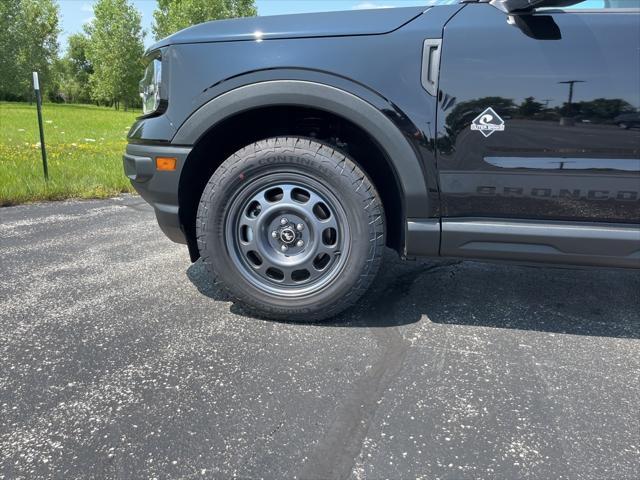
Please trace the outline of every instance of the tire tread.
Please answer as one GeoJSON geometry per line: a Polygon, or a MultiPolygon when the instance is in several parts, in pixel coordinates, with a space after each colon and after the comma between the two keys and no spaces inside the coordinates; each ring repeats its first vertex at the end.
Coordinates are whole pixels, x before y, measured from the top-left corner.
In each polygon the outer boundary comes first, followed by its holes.
{"type": "Polygon", "coordinates": [[[368,177],[355,162],[329,145],[314,139],[298,137],[275,137],[250,144],[230,156],[214,173],[205,187],[199,204],[196,221],[197,242],[203,263],[215,286],[225,292],[230,298],[247,306],[252,313],[262,317],[310,322],[333,317],[354,304],[366,291],[374,279],[380,267],[385,241],[384,211],[379,195],[368,177]],[[320,162],[351,183],[354,187],[354,193],[358,196],[363,209],[367,213],[370,227],[367,258],[364,269],[351,289],[328,307],[324,307],[319,311],[298,314],[286,308],[267,304],[263,302],[257,303],[255,298],[220,278],[213,267],[212,258],[215,252],[208,246],[207,224],[212,207],[211,202],[217,189],[227,182],[248,164],[265,151],[307,157],[320,162]]]}

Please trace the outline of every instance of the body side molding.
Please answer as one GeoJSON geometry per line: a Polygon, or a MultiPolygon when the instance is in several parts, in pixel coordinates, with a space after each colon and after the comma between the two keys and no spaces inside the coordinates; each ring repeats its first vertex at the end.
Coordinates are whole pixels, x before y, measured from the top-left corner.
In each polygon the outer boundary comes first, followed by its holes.
{"type": "Polygon", "coordinates": [[[640,268],[640,225],[575,222],[514,220],[470,218],[442,219],[441,256],[514,261],[610,267],[640,268]]]}
{"type": "Polygon", "coordinates": [[[366,101],[346,91],[327,85],[313,82],[297,80],[271,80],[242,86],[218,96],[204,105],[189,117],[179,129],[171,143],[183,145],[194,145],[209,130],[224,120],[242,112],[261,107],[288,105],[318,108],[342,117],[356,124],[370,135],[386,153],[403,194],[404,217],[424,218],[429,215],[427,186],[419,155],[390,119],[382,112],[366,101]]]}
{"type": "Polygon", "coordinates": [[[441,228],[440,219],[436,218],[428,218],[424,219],[410,218],[407,222],[407,231],[404,255],[407,257],[423,256],[428,257],[436,257],[439,255],[441,235],[441,228]]]}

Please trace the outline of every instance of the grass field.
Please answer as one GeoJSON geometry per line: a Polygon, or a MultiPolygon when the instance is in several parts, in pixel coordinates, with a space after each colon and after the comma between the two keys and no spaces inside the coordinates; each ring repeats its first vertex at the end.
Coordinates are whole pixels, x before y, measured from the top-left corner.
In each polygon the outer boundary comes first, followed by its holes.
{"type": "Polygon", "coordinates": [[[107,108],[83,105],[44,104],[43,113],[50,182],[44,181],[39,139],[36,105],[0,102],[0,205],[4,206],[39,200],[53,200],[69,198],[102,198],[133,190],[123,172],[122,157],[126,143],[126,134],[139,112],[125,112],[107,108]]]}

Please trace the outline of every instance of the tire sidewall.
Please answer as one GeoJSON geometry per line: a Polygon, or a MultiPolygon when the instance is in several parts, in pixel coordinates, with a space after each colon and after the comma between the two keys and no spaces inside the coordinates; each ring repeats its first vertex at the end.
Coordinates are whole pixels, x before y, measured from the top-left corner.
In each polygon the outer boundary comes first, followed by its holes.
{"type": "Polygon", "coordinates": [[[381,233],[371,218],[371,213],[365,207],[369,193],[358,191],[355,170],[344,170],[348,165],[345,157],[326,146],[315,142],[309,142],[309,148],[292,147],[292,145],[278,145],[256,150],[242,150],[227,160],[228,168],[219,169],[213,176],[201,202],[201,209],[206,205],[206,213],[199,209],[198,240],[203,260],[215,277],[223,282],[232,295],[261,311],[268,311],[278,314],[300,315],[330,309],[343,297],[351,294],[372,257],[371,248],[379,248],[374,240],[381,233]],[[273,296],[259,289],[244,278],[231,258],[234,253],[228,251],[226,239],[226,225],[232,203],[238,193],[253,182],[265,176],[276,173],[294,173],[308,176],[323,184],[332,191],[344,210],[350,231],[350,244],[345,263],[332,282],[319,291],[300,297],[273,296]],[[343,158],[342,166],[338,163],[336,156],[343,158]]]}

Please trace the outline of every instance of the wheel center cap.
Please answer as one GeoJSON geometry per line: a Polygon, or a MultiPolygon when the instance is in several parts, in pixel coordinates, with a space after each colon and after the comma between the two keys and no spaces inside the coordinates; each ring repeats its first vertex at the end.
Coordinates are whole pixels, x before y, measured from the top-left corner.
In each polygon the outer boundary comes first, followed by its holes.
{"type": "Polygon", "coordinates": [[[290,227],[289,227],[282,229],[280,232],[280,239],[282,243],[289,245],[293,243],[295,241],[296,237],[295,231],[290,227]]]}

